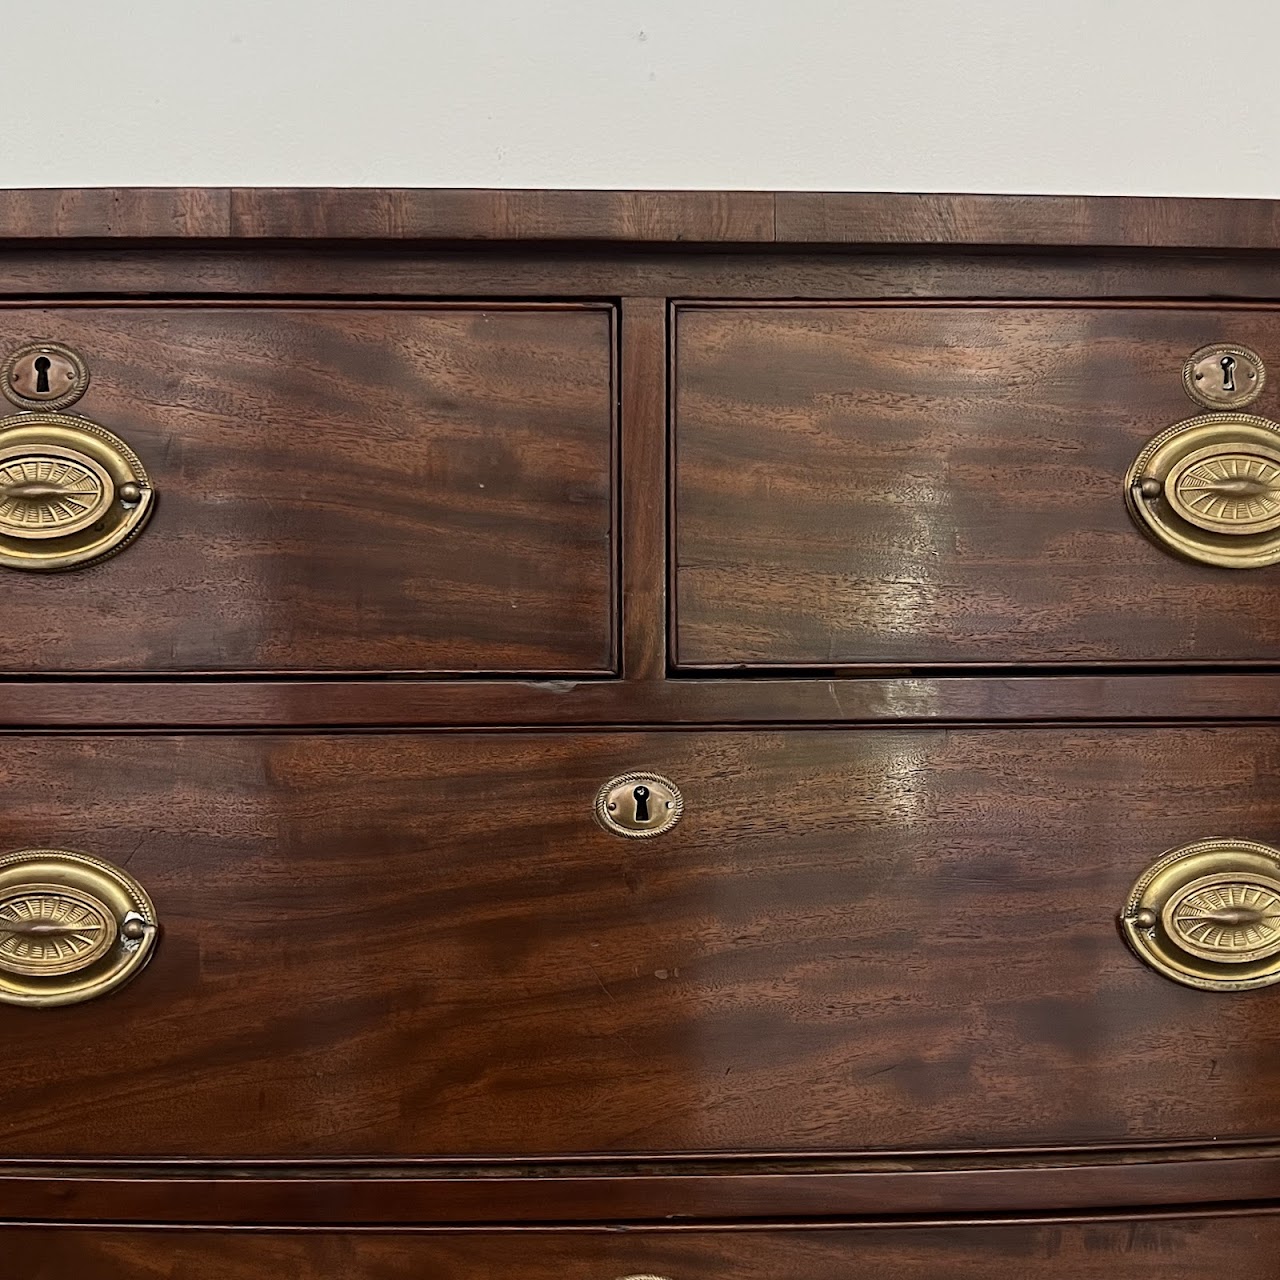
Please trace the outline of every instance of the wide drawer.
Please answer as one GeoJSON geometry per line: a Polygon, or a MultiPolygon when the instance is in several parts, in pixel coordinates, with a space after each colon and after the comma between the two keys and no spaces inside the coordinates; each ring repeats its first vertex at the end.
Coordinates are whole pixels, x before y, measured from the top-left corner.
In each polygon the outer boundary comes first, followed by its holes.
{"type": "MultiPolygon", "coordinates": [[[[613,312],[606,305],[281,304],[169,304],[8,307],[0,311],[0,355],[33,338],[49,338],[78,352],[91,374],[87,392],[70,408],[114,434],[137,455],[157,494],[154,518],[126,550],[103,563],[51,573],[0,567],[5,607],[0,670],[51,672],[381,672],[608,673],[615,668],[613,508],[613,312]]],[[[44,518],[55,532],[69,509],[31,499],[20,505],[14,527],[44,518]]],[[[37,437],[27,430],[31,458],[24,479],[39,484],[49,479],[37,437]]],[[[34,539],[25,544],[43,553],[55,543],[34,539]]]]}
{"type": "MultiPolygon", "coordinates": [[[[1127,305],[840,305],[822,306],[682,306],[674,320],[674,650],[681,668],[1208,663],[1280,660],[1280,566],[1233,569],[1179,558],[1141,531],[1127,509],[1128,473],[1146,444],[1173,424],[1211,413],[1184,391],[1184,363],[1207,343],[1244,344],[1275,369],[1280,363],[1280,312],[1270,308],[1127,305]]],[[[1272,484],[1280,466],[1260,462],[1257,476],[1237,477],[1228,423],[1222,476],[1186,477],[1212,505],[1213,484],[1252,485],[1248,511],[1224,497],[1239,530],[1269,523],[1280,508],[1272,484]]],[[[1227,550],[1275,536],[1198,532],[1169,514],[1161,496],[1148,503],[1159,518],[1227,550]]],[[[1272,419],[1280,402],[1273,379],[1242,413],[1272,419]]]]}
{"type": "Polygon", "coordinates": [[[101,1280],[258,1280],[272,1274],[304,1280],[556,1280],[780,1280],[939,1280],[1112,1280],[1117,1273],[1138,1280],[1203,1280],[1210,1275],[1228,1275],[1234,1280],[1274,1280],[1280,1221],[1273,1211],[1232,1214],[1073,1221],[793,1228],[452,1231],[269,1232],[0,1227],[0,1254],[23,1280],[63,1280],[83,1272],[101,1280]]]}
{"type": "Polygon", "coordinates": [[[1280,833],[1280,727],[1197,727],[545,733],[10,736],[0,771],[0,848],[76,849],[123,868],[152,895],[162,934],[148,968],[112,995],[60,1008],[0,1005],[0,1035],[10,1064],[0,1116],[0,1155],[8,1158],[462,1156],[692,1152],[844,1152],[1203,1141],[1274,1137],[1280,1125],[1280,987],[1215,992],[1183,986],[1142,963],[1119,938],[1116,919],[1134,882],[1166,849],[1219,834],[1273,842],[1280,833]],[[603,781],[636,768],[662,772],[684,793],[681,821],[655,839],[623,839],[597,824],[592,805],[603,781]]]}

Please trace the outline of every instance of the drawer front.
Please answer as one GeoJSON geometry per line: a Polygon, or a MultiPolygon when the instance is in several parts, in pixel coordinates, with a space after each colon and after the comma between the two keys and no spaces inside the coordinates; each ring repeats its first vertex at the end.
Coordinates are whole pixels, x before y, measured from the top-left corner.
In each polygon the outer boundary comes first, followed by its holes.
{"type": "Polygon", "coordinates": [[[962,1280],[1111,1280],[1118,1273],[1136,1280],[1202,1280],[1211,1275],[1229,1275],[1234,1280],[1274,1280],[1280,1221],[1273,1212],[1066,1222],[787,1229],[665,1229],[371,1232],[164,1231],[0,1226],[0,1244],[15,1273],[27,1280],[61,1280],[83,1272],[101,1280],[168,1280],[176,1276],[213,1280],[257,1280],[277,1273],[305,1280],[529,1280],[772,1280],[936,1280],[943,1275],[962,1280]]]}
{"type": "Polygon", "coordinates": [[[149,966],[112,995],[60,1008],[0,1007],[8,1074],[0,1117],[0,1154],[8,1158],[464,1156],[690,1152],[839,1152],[1249,1139],[1276,1135],[1280,1117],[1280,986],[1233,992],[1195,990],[1160,975],[1125,948],[1115,921],[1136,878],[1168,848],[1223,833],[1273,843],[1280,834],[1280,727],[418,734],[9,737],[0,774],[0,848],[78,849],[124,869],[151,895],[162,933],[149,966]],[[655,769],[680,786],[685,809],[676,827],[654,839],[622,839],[596,822],[592,804],[603,781],[634,768],[655,769]]]}
{"type": "Polygon", "coordinates": [[[12,307],[0,311],[0,354],[38,336],[71,346],[89,366],[89,390],[72,408],[122,439],[139,457],[157,493],[154,517],[136,540],[113,560],[57,574],[0,568],[7,620],[0,646],[0,669],[14,671],[171,672],[340,671],[602,673],[615,668],[612,526],[613,360],[612,312],[604,306],[280,305],[180,305],[12,307]]]}
{"type": "MultiPolygon", "coordinates": [[[[1142,534],[1126,508],[1127,472],[1147,442],[1173,424],[1209,412],[1184,392],[1183,363],[1206,343],[1244,343],[1280,372],[1280,313],[1266,309],[1127,306],[838,306],[681,308],[675,328],[675,649],[681,667],[1235,662],[1280,659],[1280,566],[1234,569],[1180,559],[1142,534]]],[[[1280,412],[1279,378],[1242,412],[1271,418],[1280,412]]]]}

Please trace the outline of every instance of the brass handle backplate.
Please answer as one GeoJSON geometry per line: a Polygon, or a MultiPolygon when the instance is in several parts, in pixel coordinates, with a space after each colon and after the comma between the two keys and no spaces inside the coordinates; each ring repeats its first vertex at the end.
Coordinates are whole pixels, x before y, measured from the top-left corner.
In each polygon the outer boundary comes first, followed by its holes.
{"type": "Polygon", "coordinates": [[[0,419],[0,565],[21,570],[54,571],[86,566],[120,552],[141,533],[152,513],[156,496],[140,459],[124,442],[103,427],[78,416],[47,412],[31,412],[0,419]]]}
{"type": "Polygon", "coordinates": [[[1280,425],[1267,419],[1240,413],[1204,414],[1169,427],[1146,445],[1128,471],[1125,483],[1127,507],[1140,528],[1161,547],[1183,558],[1220,567],[1243,569],[1261,567],[1280,561],[1280,425]]]}
{"type": "Polygon", "coordinates": [[[1136,954],[1152,968],[1181,984],[1208,990],[1234,991],[1280,983],[1280,849],[1245,839],[1212,838],[1170,850],[1146,870],[1134,886],[1120,916],[1121,931],[1136,954]]]}
{"type": "Polygon", "coordinates": [[[134,878],[120,868],[84,854],[63,850],[26,849],[0,856],[0,1003],[48,1008],[82,1002],[107,994],[137,975],[150,959],[159,933],[155,910],[148,894],[134,878]]]}

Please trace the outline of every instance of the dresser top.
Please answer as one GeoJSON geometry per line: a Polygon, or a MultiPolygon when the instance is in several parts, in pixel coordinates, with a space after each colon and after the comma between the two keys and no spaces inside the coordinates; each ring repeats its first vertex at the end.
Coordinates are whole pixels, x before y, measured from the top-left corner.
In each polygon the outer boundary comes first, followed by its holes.
{"type": "Polygon", "coordinates": [[[930,246],[1268,250],[1280,247],[1280,200],[1107,196],[997,195],[789,192],[177,187],[0,190],[0,243],[65,240],[535,242],[676,244],[930,246]]]}

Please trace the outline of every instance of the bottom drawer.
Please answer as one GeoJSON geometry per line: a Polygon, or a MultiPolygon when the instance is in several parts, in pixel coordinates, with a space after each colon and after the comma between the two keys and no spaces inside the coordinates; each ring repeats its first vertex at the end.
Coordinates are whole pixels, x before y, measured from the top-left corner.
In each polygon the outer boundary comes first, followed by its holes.
{"type": "Polygon", "coordinates": [[[252,1280],[284,1274],[296,1280],[610,1280],[849,1280],[873,1276],[881,1280],[1100,1280],[1198,1280],[1223,1274],[1234,1280],[1275,1280],[1280,1218],[1276,1211],[1194,1216],[952,1225],[715,1229],[328,1232],[173,1231],[0,1227],[3,1274],[30,1280],[64,1280],[83,1275],[102,1280],[252,1280]]]}

